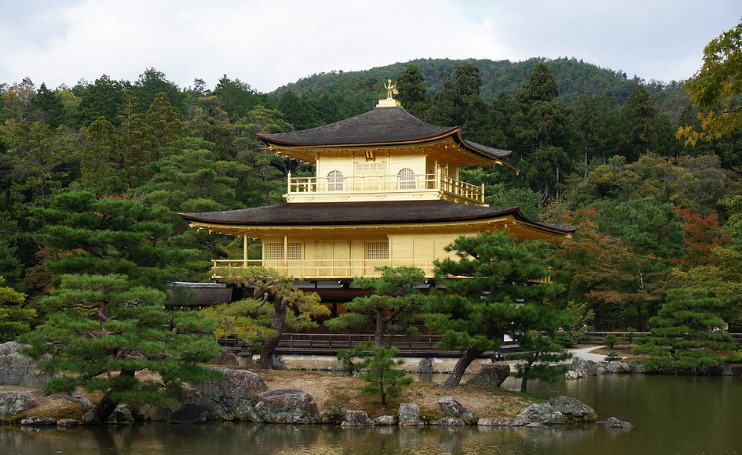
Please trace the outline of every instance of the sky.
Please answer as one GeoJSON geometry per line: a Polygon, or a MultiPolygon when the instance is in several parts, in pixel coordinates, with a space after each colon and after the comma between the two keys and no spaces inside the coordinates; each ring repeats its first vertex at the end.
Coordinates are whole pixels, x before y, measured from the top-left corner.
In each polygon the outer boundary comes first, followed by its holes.
{"type": "Polygon", "coordinates": [[[710,40],[737,25],[742,18],[742,3],[738,0],[519,0],[405,0],[399,1],[313,0],[0,0],[0,83],[14,84],[28,76],[38,88],[43,81],[50,89],[64,85],[73,86],[80,80],[91,82],[105,74],[115,80],[136,81],[145,70],[153,67],[182,88],[193,86],[194,78],[202,79],[212,89],[222,76],[243,81],[259,92],[267,92],[313,74],[336,71],[358,71],[421,58],[480,59],[520,61],[535,57],[555,58],[569,57],[649,81],[673,82],[691,78],[702,65],[703,49],[710,40]]]}

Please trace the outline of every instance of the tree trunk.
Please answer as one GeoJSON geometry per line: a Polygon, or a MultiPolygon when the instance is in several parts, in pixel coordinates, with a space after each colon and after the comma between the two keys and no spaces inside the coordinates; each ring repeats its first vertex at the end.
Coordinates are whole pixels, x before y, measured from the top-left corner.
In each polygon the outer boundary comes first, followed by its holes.
{"type": "MultiPolygon", "coordinates": [[[[118,400],[114,400],[106,393],[93,410],[94,416],[95,416],[93,420],[95,423],[102,424],[106,422],[115,409],[119,402],[118,400]]],[[[135,377],[135,370],[124,369],[120,371],[119,376],[135,377]]]]}
{"type": "Polygon", "coordinates": [[[521,381],[520,390],[521,392],[525,393],[527,390],[528,372],[529,374],[531,364],[529,362],[524,368],[522,372],[523,374],[521,381]]]}
{"type": "Polygon", "coordinates": [[[468,366],[477,358],[482,355],[484,351],[477,349],[471,348],[466,350],[464,354],[457,362],[448,378],[443,382],[443,387],[448,388],[452,388],[458,386],[463,375],[468,366]]]}
{"type": "Polygon", "coordinates": [[[262,348],[260,356],[260,367],[264,369],[274,369],[273,354],[279,343],[282,333],[283,327],[287,314],[287,306],[283,299],[277,296],[276,297],[274,303],[274,315],[270,325],[270,328],[276,331],[277,336],[265,342],[262,348]]]}
{"type": "Polygon", "coordinates": [[[111,399],[108,394],[103,396],[103,397],[95,407],[93,410],[94,416],[95,416],[93,422],[98,424],[102,424],[106,422],[111,414],[114,412],[118,402],[111,399]]]}
{"type": "Polygon", "coordinates": [[[381,347],[383,342],[384,328],[384,308],[376,308],[376,320],[374,336],[374,345],[381,347]]]}

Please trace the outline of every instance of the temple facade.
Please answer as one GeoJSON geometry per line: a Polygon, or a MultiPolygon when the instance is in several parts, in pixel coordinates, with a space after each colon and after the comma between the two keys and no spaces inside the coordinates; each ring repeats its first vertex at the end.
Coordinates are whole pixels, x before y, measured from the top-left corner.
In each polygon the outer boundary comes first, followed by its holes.
{"type": "Polygon", "coordinates": [[[459,236],[506,229],[521,239],[558,239],[570,235],[576,227],[539,223],[527,219],[517,207],[489,207],[484,201],[484,187],[462,182],[459,171],[466,166],[491,165],[509,166],[504,161],[511,152],[485,146],[463,139],[460,128],[431,125],[409,114],[390,95],[371,111],[336,123],[306,130],[259,136],[269,151],[314,165],[315,175],[311,177],[288,176],[284,204],[227,211],[180,214],[192,227],[242,237],[244,244],[243,258],[213,261],[213,274],[217,279],[225,268],[259,265],[271,268],[304,282],[333,281],[346,283],[356,276],[379,276],[378,266],[412,266],[421,268],[427,277],[433,277],[434,261],[449,256],[444,248],[459,236]],[[258,241],[262,247],[261,259],[248,259],[248,245],[258,241]]]}

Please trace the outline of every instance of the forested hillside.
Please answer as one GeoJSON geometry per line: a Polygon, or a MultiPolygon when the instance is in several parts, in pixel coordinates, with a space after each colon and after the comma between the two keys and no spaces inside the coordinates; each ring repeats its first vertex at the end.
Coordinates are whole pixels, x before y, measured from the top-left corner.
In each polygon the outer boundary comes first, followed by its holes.
{"type": "Polygon", "coordinates": [[[176,213],[231,209],[280,203],[287,173],[311,174],[309,166],[273,155],[262,148],[255,135],[315,127],[369,111],[386,94],[382,84],[389,78],[398,82],[399,98],[408,112],[434,124],[462,127],[466,139],[513,152],[509,162],[519,173],[503,167],[468,169],[461,179],[485,186],[490,206],[520,205],[525,214],[540,221],[581,225],[575,237],[562,246],[553,274],[566,288],[556,305],[578,309],[597,329],[646,328],[664,301],[668,289],[683,287],[711,288],[726,303],[725,320],[738,329],[742,326],[742,278],[742,197],[740,191],[742,137],[736,130],[690,148],[675,133],[683,125],[701,126],[683,83],[644,83],[641,79],[572,59],[533,59],[523,62],[476,60],[421,60],[351,73],[334,72],[307,77],[271,93],[258,93],[245,81],[225,76],[212,88],[197,80],[189,87],[179,87],[154,68],[146,69],[137,81],[119,81],[106,77],[54,89],[27,79],[0,84],[0,274],[8,287],[27,294],[25,303],[12,305],[38,309],[37,319],[47,311],[36,302],[57,285],[63,273],[123,273],[149,286],[162,287],[167,280],[205,280],[210,258],[241,257],[241,246],[232,239],[189,229],[176,213]]]}
{"type": "Polygon", "coordinates": [[[662,112],[674,117],[688,104],[687,96],[683,91],[683,81],[672,81],[668,83],[653,81],[646,82],[635,75],[630,78],[624,72],[604,69],[580,60],[563,58],[552,60],[540,58],[533,58],[522,62],[482,60],[419,59],[406,63],[399,63],[357,72],[335,72],[312,75],[278,89],[273,93],[280,95],[288,91],[300,94],[307,90],[340,92],[347,90],[362,92],[374,91],[375,96],[381,81],[404,72],[409,63],[415,64],[423,77],[422,83],[428,93],[435,94],[443,90],[446,76],[452,76],[458,67],[468,63],[477,67],[482,80],[480,95],[485,102],[492,102],[502,94],[513,98],[528,80],[530,74],[539,63],[545,64],[553,75],[562,100],[568,105],[575,105],[583,93],[590,93],[597,98],[605,94],[617,105],[623,104],[634,89],[640,84],[644,84],[646,89],[651,92],[662,112]]]}

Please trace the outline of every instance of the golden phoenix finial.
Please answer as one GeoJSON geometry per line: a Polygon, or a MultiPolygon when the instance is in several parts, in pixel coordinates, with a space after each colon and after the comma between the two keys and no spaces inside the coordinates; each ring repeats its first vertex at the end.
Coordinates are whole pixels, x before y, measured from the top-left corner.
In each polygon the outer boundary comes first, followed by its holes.
{"type": "Polygon", "coordinates": [[[397,83],[396,81],[393,85],[391,79],[388,79],[388,82],[384,84],[384,86],[387,91],[387,99],[393,99],[393,94],[395,95],[399,93],[396,88],[397,87],[397,83]]]}

